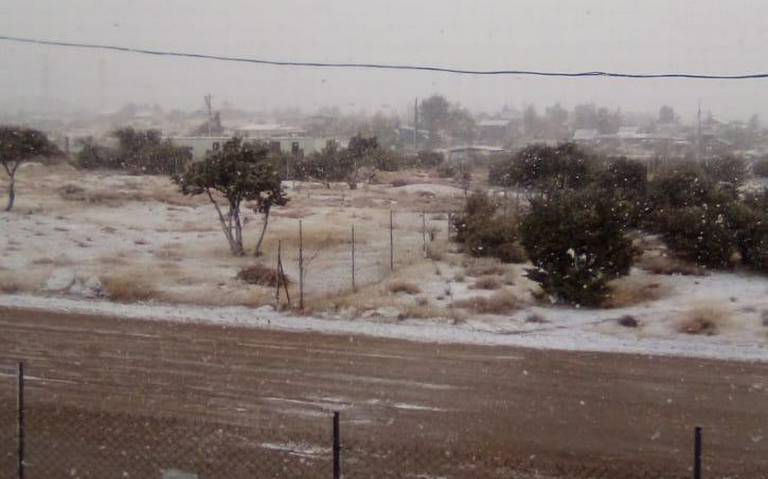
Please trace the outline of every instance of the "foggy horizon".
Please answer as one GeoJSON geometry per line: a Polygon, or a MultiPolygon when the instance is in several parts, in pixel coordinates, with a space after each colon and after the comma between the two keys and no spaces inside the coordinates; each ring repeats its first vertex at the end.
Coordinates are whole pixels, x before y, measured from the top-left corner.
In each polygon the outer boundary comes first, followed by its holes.
{"type": "MultiPolygon", "coordinates": [[[[488,69],[507,68],[572,72],[594,70],[640,73],[681,72],[707,74],[746,74],[761,71],[759,46],[768,38],[760,22],[768,7],[756,1],[729,2],[727,7],[716,1],[646,2],[639,6],[628,2],[581,2],[577,5],[551,1],[485,2],[481,7],[468,2],[371,2],[332,1],[321,5],[305,0],[262,6],[239,0],[216,5],[178,1],[99,2],[83,0],[69,2],[66,8],[51,0],[10,1],[0,7],[0,33],[7,35],[199,53],[297,61],[368,62],[488,69]]],[[[0,78],[2,107],[16,110],[41,104],[65,105],[76,110],[112,111],[129,102],[157,104],[165,109],[202,110],[202,95],[212,93],[217,110],[226,102],[235,108],[264,111],[297,108],[306,113],[334,105],[346,112],[405,114],[414,100],[438,93],[474,111],[492,113],[507,105],[521,109],[532,103],[539,108],[559,102],[568,109],[583,102],[629,111],[654,114],[662,104],[671,105],[684,122],[693,120],[699,101],[718,118],[747,120],[752,114],[768,115],[768,101],[760,93],[765,80],[732,81],[667,79],[647,80],[597,78],[477,77],[412,71],[344,70],[278,67],[0,42],[8,74],[0,78]]]]}

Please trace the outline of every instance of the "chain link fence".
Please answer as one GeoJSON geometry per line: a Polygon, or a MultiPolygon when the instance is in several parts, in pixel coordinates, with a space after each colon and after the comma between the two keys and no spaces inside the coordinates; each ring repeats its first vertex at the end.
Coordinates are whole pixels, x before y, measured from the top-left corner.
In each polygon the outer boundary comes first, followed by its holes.
{"type": "MultiPolygon", "coordinates": [[[[319,478],[338,479],[409,478],[423,479],[496,478],[518,479],[576,477],[627,477],[621,465],[604,465],[595,470],[575,467],[548,475],[540,475],[532,464],[506,451],[504,444],[464,444],[460,441],[449,447],[441,440],[400,443],[397,437],[370,434],[368,430],[340,420],[339,413],[329,413],[315,421],[285,424],[272,418],[262,421],[244,414],[239,422],[230,415],[217,419],[201,412],[200,417],[155,412],[150,404],[131,412],[80,407],[60,401],[49,384],[52,379],[27,376],[21,384],[12,369],[0,369],[0,479],[25,479],[78,478],[82,479],[123,478],[190,479],[319,478]],[[20,447],[19,413],[23,415],[23,448],[20,447]],[[24,401],[17,400],[20,383],[24,401]],[[24,470],[19,474],[19,458],[24,470]]],[[[690,471],[670,471],[662,477],[702,477],[701,460],[702,454],[701,431],[697,427],[694,444],[694,464],[690,471]]]]}
{"type": "Polygon", "coordinates": [[[26,469],[28,479],[64,477],[91,478],[182,478],[184,472],[202,478],[286,478],[290,477],[323,478],[331,477],[332,465],[329,451],[321,445],[330,443],[330,437],[319,431],[274,431],[255,426],[220,424],[168,417],[133,416],[119,413],[86,413],[73,408],[42,406],[28,409],[26,469]]]}
{"type": "Polygon", "coordinates": [[[13,479],[17,477],[17,414],[16,393],[17,373],[15,368],[5,367],[7,368],[0,367],[0,479],[13,479]]]}

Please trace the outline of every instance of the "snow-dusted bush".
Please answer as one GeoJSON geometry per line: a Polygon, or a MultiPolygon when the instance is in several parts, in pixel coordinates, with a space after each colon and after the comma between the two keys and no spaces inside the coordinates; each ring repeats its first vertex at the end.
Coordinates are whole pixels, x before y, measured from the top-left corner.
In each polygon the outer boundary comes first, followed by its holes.
{"type": "Polygon", "coordinates": [[[752,172],[755,176],[760,177],[768,177],[768,158],[761,158],[753,163],[752,168],[752,172]]]}
{"type": "Polygon", "coordinates": [[[729,219],[726,207],[692,206],[667,210],[656,215],[656,227],[662,232],[662,236],[668,247],[682,257],[709,268],[726,268],[732,265],[732,259],[736,250],[736,241],[729,219]]]}
{"type": "Polygon", "coordinates": [[[543,190],[587,187],[594,179],[594,175],[599,169],[599,158],[573,143],[562,143],[555,146],[551,146],[543,144],[535,144],[527,146],[512,156],[495,160],[489,170],[489,183],[504,186],[517,186],[527,188],[543,190]]]}
{"type": "Polygon", "coordinates": [[[477,257],[495,257],[504,262],[521,262],[524,258],[524,254],[518,243],[518,228],[517,219],[513,217],[497,215],[498,206],[489,196],[481,192],[475,192],[467,198],[466,204],[463,213],[455,216],[452,220],[455,232],[455,241],[461,244],[465,252],[477,257]]]}
{"type": "Polygon", "coordinates": [[[736,247],[741,257],[741,263],[761,272],[768,272],[768,215],[763,204],[748,201],[731,205],[728,210],[729,222],[733,232],[736,247]]]}
{"type": "Polygon", "coordinates": [[[552,301],[581,305],[599,305],[609,294],[608,281],[627,274],[632,264],[635,251],[630,240],[624,236],[623,223],[612,203],[596,190],[576,192],[564,191],[541,198],[532,200],[530,211],[523,219],[520,229],[523,245],[534,267],[527,271],[527,277],[540,284],[543,291],[552,301]]]}
{"type": "Polygon", "coordinates": [[[171,140],[163,139],[159,130],[137,130],[131,127],[114,130],[111,134],[118,142],[118,146],[114,148],[98,144],[90,137],[81,140],[81,149],[77,156],[77,164],[80,168],[91,169],[124,169],[134,174],[171,175],[180,172],[192,159],[192,154],[189,148],[177,146],[171,140]]]}

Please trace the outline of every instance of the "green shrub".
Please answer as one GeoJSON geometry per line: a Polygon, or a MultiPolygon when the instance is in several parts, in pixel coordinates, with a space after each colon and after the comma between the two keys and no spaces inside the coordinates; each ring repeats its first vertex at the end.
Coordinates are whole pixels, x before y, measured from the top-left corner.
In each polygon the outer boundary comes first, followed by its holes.
{"type": "Polygon", "coordinates": [[[562,143],[554,147],[542,144],[535,144],[527,146],[506,160],[501,159],[492,163],[490,183],[505,186],[519,186],[544,190],[570,188],[582,188],[589,185],[598,166],[597,159],[573,143],[562,143]]]}
{"type": "Polygon", "coordinates": [[[610,196],[625,227],[638,227],[648,212],[647,196],[648,183],[647,174],[647,166],[642,162],[620,157],[618,158],[609,158],[606,162],[605,167],[595,174],[595,183],[605,194],[610,196]]]}
{"type": "Polygon", "coordinates": [[[708,164],[708,174],[714,181],[728,184],[735,188],[742,185],[748,176],[748,169],[744,158],[728,155],[712,158],[708,164]]]}
{"type": "Polygon", "coordinates": [[[524,254],[518,243],[518,226],[515,218],[497,215],[498,205],[484,193],[476,192],[468,196],[463,214],[455,215],[452,221],[455,232],[454,240],[462,244],[465,252],[477,257],[494,257],[505,262],[521,262],[524,258],[524,254]]]}
{"type": "Polygon", "coordinates": [[[756,161],[755,161],[752,167],[752,172],[755,176],[762,177],[768,177],[768,158],[762,158],[756,161]]]}
{"type": "Polygon", "coordinates": [[[707,206],[693,206],[682,208],[671,209],[655,214],[657,227],[661,230],[663,238],[668,247],[682,257],[708,268],[726,268],[731,265],[731,260],[736,250],[736,242],[725,207],[707,206]]]}
{"type": "Polygon", "coordinates": [[[609,199],[597,189],[578,192],[564,191],[542,198],[532,200],[529,213],[524,217],[520,229],[523,246],[534,267],[527,271],[527,276],[538,283],[552,300],[578,305],[599,305],[609,294],[608,281],[627,274],[632,264],[635,252],[630,240],[625,237],[622,223],[609,199]]]}
{"type": "Polygon", "coordinates": [[[699,164],[692,161],[683,161],[661,168],[654,176],[648,184],[649,205],[656,211],[715,203],[719,201],[716,185],[699,164]]]}
{"type": "Polygon", "coordinates": [[[417,161],[418,165],[422,168],[433,168],[437,167],[443,163],[444,157],[442,153],[431,151],[419,151],[417,155],[417,161]]]}
{"type": "Polygon", "coordinates": [[[437,166],[437,173],[439,177],[446,178],[452,178],[456,176],[459,170],[458,166],[455,164],[449,164],[444,162],[437,166]]]}
{"type": "Polygon", "coordinates": [[[474,256],[481,257],[487,256],[497,258],[502,261],[515,263],[524,261],[525,257],[524,252],[517,242],[518,230],[516,221],[510,218],[498,218],[500,219],[481,222],[467,236],[465,243],[466,250],[474,256]]]}
{"type": "Polygon", "coordinates": [[[81,145],[81,149],[76,156],[76,163],[78,167],[86,169],[121,169],[123,166],[117,151],[112,148],[97,144],[91,136],[80,141],[81,145]]]}
{"type": "Polygon", "coordinates": [[[768,272],[768,216],[763,209],[757,209],[746,203],[739,203],[731,206],[728,211],[729,221],[732,229],[736,247],[741,257],[741,263],[761,272],[768,272]]]}

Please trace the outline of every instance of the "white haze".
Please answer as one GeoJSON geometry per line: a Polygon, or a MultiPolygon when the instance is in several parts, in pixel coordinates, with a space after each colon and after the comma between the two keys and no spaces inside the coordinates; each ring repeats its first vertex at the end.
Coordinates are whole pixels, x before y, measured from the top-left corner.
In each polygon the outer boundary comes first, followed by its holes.
{"type": "MultiPolygon", "coordinates": [[[[218,1],[178,0],[3,0],[0,4],[0,34],[203,53],[291,60],[423,64],[483,69],[509,68],[568,71],[601,70],[634,72],[749,73],[768,69],[764,59],[768,3],[760,0],[611,0],[568,1],[542,0],[399,0],[377,1],[344,0],[218,1]]],[[[404,111],[414,98],[440,92],[474,110],[495,111],[505,104],[521,107],[532,102],[541,107],[559,101],[566,106],[589,101],[629,110],[654,111],[662,104],[671,104],[685,117],[691,118],[699,100],[719,118],[745,118],[753,113],[768,114],[767,80],[733,81],[580,79],[520,77],[466,77],[435,73],[284,68],[36,46],[0,42],[2,64],[0,105],[8,109],[44,103],[93,110],[111,110],[127,102],[157,103],[166,108],[200,108],[202,95],[211,92],[217,102],[250,109],[299,108],[307,113],[333,104],[347,111],[404,111]]]]}

